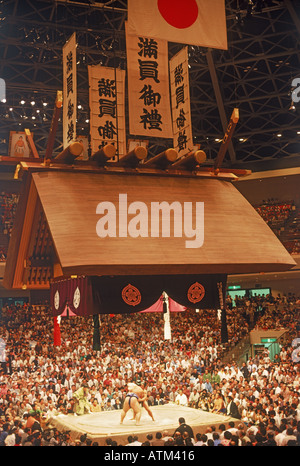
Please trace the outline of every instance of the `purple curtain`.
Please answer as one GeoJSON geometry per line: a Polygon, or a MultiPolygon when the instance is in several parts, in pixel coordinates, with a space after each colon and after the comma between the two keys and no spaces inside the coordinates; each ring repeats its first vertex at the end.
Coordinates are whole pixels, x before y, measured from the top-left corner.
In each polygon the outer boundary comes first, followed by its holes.
{"type": "Polygon", "coordinates": [[[94,276],[73,278],[52,282],[50,292],[50,297],[54,316],[61,315],[66,306],[77,315],[85,316],[99,314],[110,314],[133,313],[146,310],[158,302],[164,290],[171,299],[180,305],[189,308],[220,309],[220,298],[225,299],[226,275],[181,275],[167,276],[161,275],[149,276],[108,276],[102,277],[94,276]]]}
{"type": "Polygon", "coordinates": [[[61,315],[67,306],[71,311],[77,315],[85,316],[99,313],[98,309],[94,313],[94,303],[92,286],[90,280],[86,277],[79,277],[75,278],[67,279],[53,282],[50,288],[50,298],[54,316],[61,315]]]}

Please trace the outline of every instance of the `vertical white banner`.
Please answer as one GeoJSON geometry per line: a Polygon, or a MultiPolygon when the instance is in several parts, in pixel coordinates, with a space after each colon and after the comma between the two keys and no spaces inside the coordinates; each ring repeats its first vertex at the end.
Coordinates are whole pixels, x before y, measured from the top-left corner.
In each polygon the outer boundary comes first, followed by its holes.
{"type": "Polygon", "coordinates": [[[173,135],[173,146],[178,152],[179,156],[185,155],[194,148],[193,142],[192,129],[190,102],[189,76],[188,59],[188,48],[184,46],[170,61],[169,67],[170,69],[170,81],[171,97],[172,113],[173,135]]]}
{"type": "Polygon", "coordinates": [[[65,148],[76,139],[76,130],[77,108],[77,82],[76,49],[76,34],[74,32],[63,48],[63,147],[65,148]]]}
{"type": "Polygon", "coordinates": [[[163,40],[127,34],[127,24],[126,26],[126,39],[127,61],[129,115],[129,131],[131,135],[136,135],[152,137],[172,138],[172,129],[169,88],[168,51],[168,42],[163,40]]]}
{"type": "Polygon", "coordinates": [[[169,301],[169,297],[166,292],[163,292],[163,297],[166,307],[166,312],[164,312],[164,339],[167,340],[171,340],[171,333],[170,316],[169,301]]]}
{"type": "Polygon", "coordinates": [[[91,150],[93,154],[107,144],[113,144],[116,148],[120,158],[126,154],[126,136],[125,113],[125,71],[99,65],[88,66],[89,84],[90,123],[91,150]]]}

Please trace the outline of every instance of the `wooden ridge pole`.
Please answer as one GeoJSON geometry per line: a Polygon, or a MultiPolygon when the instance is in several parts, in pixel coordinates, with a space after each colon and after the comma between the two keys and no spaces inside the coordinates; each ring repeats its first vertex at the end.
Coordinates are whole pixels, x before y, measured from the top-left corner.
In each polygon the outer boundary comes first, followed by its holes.
{"type": "Polygon", "coordinates": [[[215,161],[214,168],[215,174],[220,169],[230,142],[232,138],[234,131],[239,119],[239,110],[236,108],[234,108],[226,131],[221,144],[217,157],[215,161]]]}
{"type": "Polygon", "coordinates": [[[50,160],[52,155],[58,124],[60,114],[62,106],[62,91],[57,91],[57,94],[53,114],[50,131],[47,143],[47,146],[44,158],[44,163],[47,163],[47,160],[50,160]]]}

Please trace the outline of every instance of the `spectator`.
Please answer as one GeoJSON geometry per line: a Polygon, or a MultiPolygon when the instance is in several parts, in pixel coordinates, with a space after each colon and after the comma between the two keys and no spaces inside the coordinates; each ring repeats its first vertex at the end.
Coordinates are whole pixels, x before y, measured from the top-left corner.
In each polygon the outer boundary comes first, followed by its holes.
{"type": "Polygon", "coordinates": [[[178,395],[176,396],[175,403],[181,406],[188,406],[188,400],[186,395],[185,392],[184,394],[182,389],[180,389],[178,395]]]}
{"type": "Polygon", "coordinates": [[[190,427],[192,426],[187,425],[184,418],[182,417],[180,417],[178,421],[179,422],[179,426],[176,429],[174,433],[174,436],[176,433],[180,433],[182,436],[184,432],[187,432],[190,437],[190,438],[194,439],[194,433],[192,428],[190,427]]]}
{"type": "Polygon", "coordinates": [[[221,442],[219,433],[217,432],[213,432],[213,438],[214,446],[218,446],[221,442]]]}
{"type": "Polygon", "coordinates": [[[222,440],[221,441],[221,445],[224,446],[229,446],[230,444],[230,442],[232,438],[232,434],[227,429],[224,433],[224,436],[222,440]]]}
{"type": "Polygon", "coordinates": [[[160,432],[156,432],[155,438],[152,442],[152,446],[161,446],[165,444],[165,442],[162,438],[162,433],[160,432]]]}
{"type": "Polygon", "coordinates": [[[138,436],[134,435],[136,436],[129,435],[131,436],[128,436],[128,444],[125,446],[132,446],[130,447],[141,446],[142,444],[143,443],[138,440],[138,436]]]}
{"type": "Polygon", "coordinates": [[[228,396],[227,401],[228,399],[227,410],[227,415],[235,418],[240,419],[241,417],[241,416],[238,409],[237,404],[233,401],[233,397],[232,396],[228,396]]]}
{"type": "Polygon", "coordinates": [[[15,446],[16,440],[16,433],[17,429],[14,425],[8,432],[8,434],[5,439],[4,442],[5,446],[15,446]]]}
{"type": "Polygon", "coordinates": [[[288,426],[286,430],[286,432],[281,444],[282,446],[286,446],[290,440],[296,442],[297,440],[297,439],[296,435],[295,435],[292,427],[288,426]]]}

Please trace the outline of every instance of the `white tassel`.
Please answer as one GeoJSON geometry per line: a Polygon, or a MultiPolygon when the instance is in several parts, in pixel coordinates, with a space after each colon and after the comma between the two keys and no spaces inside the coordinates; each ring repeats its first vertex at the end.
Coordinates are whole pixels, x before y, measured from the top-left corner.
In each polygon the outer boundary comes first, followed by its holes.
{"type": "Polygon", "coordinates": [[[164,339],[167,340],[171,340],[171,332],[170,319],[169,302],[169,298],[167,294],[168,293],[163,292],[164,301],[166,304],[166,312],[164,312],[164,339]]]}

